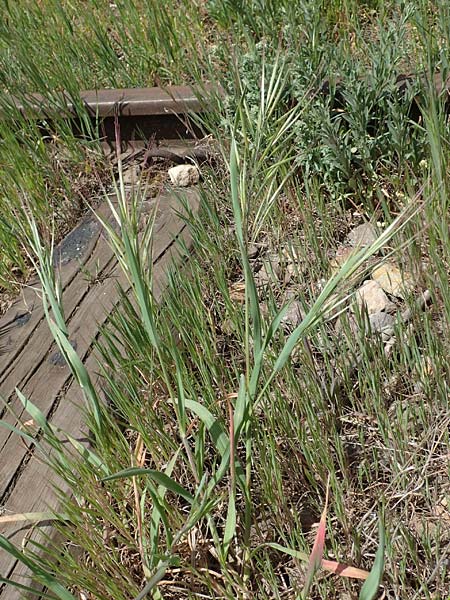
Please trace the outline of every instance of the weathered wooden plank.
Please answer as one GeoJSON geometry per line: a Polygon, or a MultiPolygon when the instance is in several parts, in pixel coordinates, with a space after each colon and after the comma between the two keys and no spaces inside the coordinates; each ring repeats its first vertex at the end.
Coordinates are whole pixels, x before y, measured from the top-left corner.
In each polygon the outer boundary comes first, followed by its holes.
{"type": "MultiPolygon", "coordinates": [[[[80,227],[87,226],[94,230],[88,239],[79,237],[74,241],[67,242],[72,233],[61,243],[55,252],[55,258],[62,289],[66,294],[68,299],[65,311],[68,318],[79,303],[90,285],[88,279],[82,271],[102,277],[112,255],[106,243],[101,244],[101,226],[94,214],[86,217],[75,231],[79,231],[80,227]],[[68,257],[68,246],[73,246],[74,242],[77,246],[70,260],[68,257]],[[72,290],[66,292],[70,285],[72,290]]],[[[0,329],[6,336],[3,342],[2,354],[0,364],[0,394],[4,397],[9,398],[8,387],[5,383],[6,378],[17,369],[17,364],[23,364],[22,358],[25,354],[28,358],[33,350],[30,346],[30,339],[35,334],[38,327],[47,328],[37,282],[32,286],[27,287],[11,308],[0,320],[0,329]]],[[[103,219],[111,220],[111,213],[108,205],[105,201],[97,210],[97,215],[103,219]]],[[[164,211],[160,212],[159,218],[155,224],[155,235],[163,228],[168,214],[164,211]]]]}
{"type": "MultiPolygon", "coordinates": [[[[20,354],[26,347],[27,351],[29,340],[35,330],[44,319],[44,313],[35,280],[31,286],[27,286],[14,304],[0,320],[0,331],[7,331],[0,363],[0,390],[3,390],[2,384],[10,372],[15,368],[20,354]]],[[[54,253],[63,292],[80,272],[80,263],[85,268],[89,268],[87,264],[97,246],[101,233],[101,227],[95,215],[87,215],[74,231],[79,234],[75,241],[76,247],[71,261],[67,254],[68,246],[72,245],[74,238],[72,231],[58,247],[54,253]],[[86,235],[88,229],[91,235],[86,235]]],[[[98,217],[108,219],[110,212],[107,203],[103,203],[97,210],[98,217]]],[[[75,302],[77,297],[73,296],[75,302]]]]}
{"type": "MultiPolygon", "coordinates": [[[[36,288],[37,282],[36,280],[24,289],[23,292],[6,314],[0,320],[0,329],[5,333],[4,344],[1,359],[0,386],[14,367],[17,357],[25,348],[30,337],[44,318],[44,312],[36,288]]],[[[63,289],[72,281],[79,271],[79,266],[76,261],[72,261],[61,268],[60,276],[63,289]]],[[[90,255],[98,240],[99,230],[97,235],[92,238],[92,248],[88,248],[86,255],[90,255]]]]}
{"type": "MultiPolygon", "coordinates": [[[[117,283],[122,276],[106,240],[101,238],[100,243],[111,257],[112,275],[106,281],[91,288],[72,317],[68,321],[69,338],[76,346],[77,352],[84,358],[89,349],[92,340],[98,330],[98,325],[102,323],[113,305],[116,294],[117,283]]],[[[52,345],[53,351],[33,358],[32,367],[34,371],[21,389],[22,393],[36,404],[46,414],[53,410],[54,403],[58,401],[61,390],[67,385],[71,376],[66,366],[62,364],[55,345],[52,345]]],[[[0,497],[4,496],[13,482],[17,468],[26,460],[26,451],[21,441],[11,432],[2,428],[0,433],[2,444],[1,455],[14,457],[14,461],[0,461],[0,497]]],[[[157,261],[171,244],[174,236],[178,235],[184,225],[182,220],[168,206],[163,209],[171,214],[165,223],[165,227],[156,235],[154,243],[154,260],[157,261]]],[[[15,414],[7,414],[4,420],[15,424],[23,416],[23,407],[15,395],[8,401],[15,414]]],[[[48,340],[48,330],[45,335],[48,340]]]]}
{"type": "MultiPolygon", "coordinates": [[[[8,513],[20,512],[43,511],[47,505],[54,508],[56,499],[50,486],[55,477],[48,466],[40,462],[36,456],[32,454],[23,471],[14,473],[14,485],[9,492],[5,508],[8,513]]],[[[155,282],[155,296],[159,299],[165,284],[165,275],[170,262],[178,255],[178,249],[171,243],[174,237],[181,236],[188,246],[190,241],[190,235],[182,220],[174,216],[165,222],[163,230],[155,239],[153,260],[155,264],[154,270],[155,282]]],[[[76,435],[82,426],[82,418],[78,407],[81,397],[79,387],[72,381],[58,405],[51,404],[52,422],[76,435]]],[[[104,322],[110,311],[117,301],[117,297],[111,285],[107,285],[107,291],[103,290],[104,298],[102,303],[97,292],[89,302],[84,302],[77,310],[71,326],[80,331],[81,326],[85,325],[87,317],[92,317],[91,310],[88,315],[85,306],[90,307],[93,299],[103,312],[101,317],[96,311],[94,321],[96,326],[89,339],[89,334],[84,335],[84,355],[87,355],[100,323],[104,322]]],[[[0,573],[14,574],[13,578],[17,580],[25,570],[7,555],[0,558],[0,573]]],[[[22,541],[24,528],[10,524],[0,528],[0,532],[16,543],[22,541]]],[[[21,594],[9,587],[3,590],[2,598],[21,597],[21,594]]],[[[173,214],[174,198],[164,198],[165,210],[173,214]]],[[[88,368],[94,370],[95,360],[91,354],[86,361],[88,368]]],[[[196,193],[190,192],[191,208],[196,209],[196,193]]],[[[63,389],[59,381],[56,394],[52,394],[54,402],[58,399],[58,394],[63,389]]],[[[27,450],[22,445],[18,452],[24,461],[27,450]]],[[[68,367],[62,367],[66,372],[64,376],[64,383],[69,382],[68,367]]],[[[48,371],[42,382],[47,381],[47,392],[49,388],[48,381],[48,371]]],[[[6,461],[0,459],[0,466],[6,461]]],[[[6,457],[2,451],[0,458],[6,457]]],[[[39,528],[34,531],[39,535],[39,528]]],[[[117,272],[117,278],[121,275],[117,272]]],[[[32,389],[30,393],[36,392],[32,389]]]]}
{"type": "MultiPolygon", "coordinates": [[[[4,371],[0,380],[0,395],[6,400],[10,400],[16,387],[22,388],[27,382],[44,356],[51,355],[55,350],[52,339],[48,334],[48,326],[45,320],[41,302],[39,296],[39,292],[35,291],[35,308],[32,315],[37,314],[35,321],[26,331],[20,330],[15,332],[16,337],[15,344],[21,346],[20,352],[12,351],[14,359],[4,371]]],[[[76,276],[69,279],[62,280],[62,284],[65,301],[65,313],[69,323],[78,306],[93,285],[84,273],[91,273],[98,283],[112,276],[111,272],[113,255],[105,239],[97,239],[96,245],[92,248],[92,252],[83,262],[83,269],[78,265],[76,276]]],[[[161,211],[155,226],[155,237],[158,236],[159,231],[165,227],[167,216],[167,211],[161,211]]],[[[4,442],[4,433],[0,432],[0,452],[4,442]]],[[[110,211],[103,210],[105,217],[110,211]]]]}
{"type": "MultiPolygon", "coordinates": [[[[58,510],[58,501],[52,486],[57,484],[59,489],[68,490],[64,483],[58,479],[49,465],[38,455],[35,451],[26,468],[18,479],[14,488],[4,508],[6,514],[12,514],[24,512],[40,512],[48,510],[58,510]]],[[[62,401],[53,415],[51,422],[55,425],[67,431],[79,439],[85,439],[85,429],[83,421],[83,414],[80,408],[85,401],[78,385],[73,380],[62,401]]],[[[40,527],[33,527],[29,525],[10,523],[0,528],[0,533],[5,536],[16,545],[20,545],[25,537],[38,541],[44,541],[44,536],[49,534],[51,530],[45,523],[40,527]]],[[[166,273],[170,265],[178,255],[178,250],[176,246],[172,245],[156,265],[154,275],[154,293],[157,300],[161,298],[166,282],[166,273]]],[[[29,571],[22,565],[17,563],[15,559],[5,553],[0,559],[0,573],[5,573],[6,577],[27,585],[31,584],[29,571]]],[[[85,363],[86,367],[91,374],[97,371],[97,357],[92,353],[85,363]]],[[[190,242],[190,235],[187,228],[183,228],[179,236],[189,248],[190,242]]],[[[21,597],[21,593],[5,587],[8,592],[8,599],[21,597]]],[[[0,592],[0,596],[3,600],[3,596],[0,592]]]]}

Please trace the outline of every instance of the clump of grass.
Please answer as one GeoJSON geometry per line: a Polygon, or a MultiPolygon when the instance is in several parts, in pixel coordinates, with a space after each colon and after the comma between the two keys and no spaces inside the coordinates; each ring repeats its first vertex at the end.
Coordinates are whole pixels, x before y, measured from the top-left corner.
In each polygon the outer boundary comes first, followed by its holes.
{"type": "MultiPolygon", "coordinates": [[[[185,354],[166,324],[160,332],[152,297],[152,276],[148,254],[152,224],[140,235],[135,204],[128,206],[122,182],[118,191],[119,205],[115,212],[120,235],[105,223],[114,248],[132,287],[136,309],[124,298],[126,312],[116,317],[116,328],[127,325],[125,341],[135,348],[138,340],[148,346],[148,356],[154,358],[148,364],[160,381],[158,392],[163,396],[167,422],[173,425],[169,437],[148,438],[151,428],[142,426],[153,411],[147,399],[135,431],[127,429],[126,434],[106,415],[88,375],[70,345],[50,261],[41,246],[36,226],[32,222],[33,242],[44,292],[44,304],[52,307],[52,316],[46,311],[51,330],[67,361],[85,393],[90,409],[95,448],[98,454],[76,447],[86,461],[72,463],[65,454],[53,428],[32,404],[23,399],[25,405],[42,428],[48,443],[58,450],[55,466],[66,479],[87,466],[95,468],[85,480],[92,483],[101,464],[102,481],[131,480],[138,512],[138,546],[146,583],[138,598],[154,590],[165,575],[175,567],[188,570],[179,547],[191,530],[206,528],[211,539],[209,551],[216,560],[228,586],[233,595],[249,586],[252,573],[250,556],[252,527],[254,520],[253,478],[255,411],[276,375],[286,363],[296,342],[321,320],[325,304],[346,272],[340,273],[323,292],[302,325],[289,338],[261,383],[266,354],[279,327],[285,308],[263,329],[258,298],[248,257],[244,235],[241,187],[244,183],[240,176],[237,149],[233,141],[230,164],[231,194],[238,244],[248,293],[244,315],[245,370],[233,381],[223,382],[219,389],[239,386],[239,391],[225,396],[227,406],[221,410],[205,402],[205,388],[200,396],[192,391],[189,371],[199,366],[192,364],[192,354],[185,354]],[[122,447],[127,466],[112,474],[107,457],[113,444],[116,461],[122,447]],[[143,451],[149,466],[135,466],[136,459],[142,461],[143,451]],[[174,494],[176,501],[166,505],[165,494],[174,494]],[[134,450],[130,458],[128,437],[131,433],[134,450]],[[226,518],[222,515],[224,502],[228,495],[226,518]],[[243,443],[243,458],[239,459],[238,447],[243,443]],[[144,529],[145,521],[153,524],[151,530],[144,529]],[[140,502],[148,495],[150,507],[140,502]],[[240,519],[238,511],[241,505],[244,513],[240,519]],[[239,553],[237,544],[242,545],[244,553],[239,553]],[[146,510],[150,510],[150,521],[146,518],[146,510]],[[170,466],[162,469],[161,460],[170,466]],[[147,476],[141,489],[142,476],[147,476]]],[[[136,406],[127,402],[122,390],[116,396],[120,383],[109,376],[114,409],[119,410],[120,422],[130,422],[128,411],[136,412],[136,406]]],[[[64,512],[75,526],[86,519],[82,506],[70,502],[64,512]]],[[[124,359],[115,337],[108,337],[110,367],[124,359]]],[[[346,267],[349,272],[375,250],[376,246],[361,254],[346,267]]],[[[46,571],[33,568],[40,582],[53,581],[46,571]]],[[[209,396],[214,397],[218,392],[216,383],[209,381],[209,396]]],[[[138,380],[145,379],[145,363],[138,368],[138,380]]],[[[209,586],[209,582],[198,576],[198,585],[209,586]]],[[[101,582],[96,582],[96,595],[101,594],[101,582]]],[[[78,487],[77,500],[85,497],[78,487]]],[[[112,593],[109,585],[103,593],[112,593]]]]}
{"type": "MultiPolygon", "coordinates": [[[[355,3],[347,3],[335,59],[346,58],[348,114],[323,115],[329,94],[319,109],[309,95],[306,77],[295,104],[290,105],[292,55],[308,74],[331,56],[329,23],[337,23],[342,11],[333,2],[323,23],[318,6],[305,5],[292,24],[316,24],[304,55],[288,26],[288,3],[273,4],[265,17],[255,4],[211,2],[209,15],[235,42],[235,56],[218,47],[207,62],[200,58],[190,75],[224,64],[232,72],[221,76],[233,95],[226,106],[218,103],[205,124],[220,143],[223,161],[215,170],[204,168],[200,214],[186,216],[195,237],[191,260],[170,275],[168,287],[159,305],[154,295],[151,253],[152,229],[139,230],[139,199],[128,199],[119,183],[116,228],[108,228],[112,243],[131,284],[132,296],[121,295],[121,303],[99,338],[98,350],[108,410],[65,342],[64,323],[55,321],[59,308],[50,271],[44,280],[46,298],[53,298],[52,329],[87,395],[87,418],[92,430],[92,449],[83,448],[27,404],[44,433],[44,442],[57,449],[54,466],[73,491],[73,498],[62,497],[61,533],[81,551],[77,558],[64,547],[53,547],[49,558],[40,558],[28,548],[19,557],[32,560],[37,579],[61,598],[70,593],[103,598],[155,597],[298,598],[308,581],[309,596],[327,598],[349,595],[371,598],[377,593],[384,561],[383,592],[394,597],[428,598],[445,595],[449,581],[446,553],[448,530],[448,338],[449,309],[448,270],[450,252],[447,209],[448,166],[442,100],[429,88],[419,125],[408,123],[398,100],[351,76],[358,52],[348,44],[363,19],[355,3]],[[414,296],[406,301],[412,312],[408,322],[396,321],[396,344],[388,355],[380,338],[371,338],[362,314],[356,331],[334,328],[333,309],[342,309],[361,277],[360,265],[378,250],[401,260],[417,275],[417,287],[431,291],[432,305],[417,309],[414,296]],[[315,143],[296,138],[314,114],[313,126],[336,127],[335,152],[346,150],[340,136],[346,120],[351,136],[360,133],[370,150],[358,170],[359,186],[349,194],[339,186],[348,184],[323,153],[314,176],[306,169],[305,156],[315,151],[315,143]],[[330,279],[329,258],[352,225],[366,217],[386,221],[383,237],[354,256],[330,279]],[[260,284],[257,271],[264,259],[249,254],[254,245],[263,256],[289,247],[296,259],[293,279],[286,283],[283,272],[260,284]],[[318,555],[368,571],[375,567],[367,585],[307,568],[307,559],[318,538],[311,566],[318,565],[318,555]],[[391,127],[376,121],[376,135],[367,138],[364,94],[367,89],[373,106],[379,100],[391,127]],[[292,332],[282,328],[287,290],[301,301],[305,315],[292,332]],[[235,67],[246,52],[245,64],[255,63],[252,79],[235,67]],[[329,484],[326,536],[324,504],[329,484]],[[405,147],[397,134],[411,134],[405,147]],[[298,143],[305,143],[305,152],[298,157],[298,143]],[[67,438],[76,454],[64,450],[67,438]]],[[[392,64],[387,64],[396,36],[388,28],[381,56],[365,41],[379,64],[373,79],[393,81],[392,64]]],[[[424,44],[430,69],[436,65],[434,39],[424,44]]],[[[34,228],[41,273],[47,262],[34,228]]],[[[414,23],[424,26],[429,13],[412,12],[414,23]]],[[[394,3],[384,10],[396,20],[401,7],[394,3]]],[[[319,139],[332,150],[326,134],[319,139]]]]}
{"type": "Polygon", "coordinates": [[[2,64],[2,85],[9,93],[21,96],[25,93],[40,92],[57,100],[61,90],[77,99],[80,89],[96,89],[104,87],[151,87],[160,81],[166,83],[181,83],[180,73],[185,73],[186,49],[192,47],[196,36],[201,39],[203,30],[200,11],[189,10],[189,3],[181,2],[169,7],[154,0],[146,2],[128,0],[111,5],[101,0],[92,2],[87,11],[83,1],[55,4],[50,3],[40,6],[28,1],[22,7],[10,2],[5,8],[5,19],[0,30],[0,60],[2,64]]]}

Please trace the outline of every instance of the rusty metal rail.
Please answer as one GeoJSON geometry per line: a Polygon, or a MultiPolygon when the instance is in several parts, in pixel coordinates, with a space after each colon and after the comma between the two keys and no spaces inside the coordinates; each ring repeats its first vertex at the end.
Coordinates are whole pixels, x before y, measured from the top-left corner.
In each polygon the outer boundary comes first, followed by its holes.
{"type": "Polygon", "coordinates": [[[79,92],[79,103],[66,94],[62,93],[62,99],[64,103],[64,109],[52,106],[47,98],[39,94],[32,94],[26,97],[25,101],[15,100],[15,107],[23,113],[37,118],[45,117],[66,111],[67,115],[76,116],[78,107],[81,102],[92,116],[101,118],[112,117],[117,113],[121,116],[138,116],[163,115],[168,113],[193,111],[197,112],[201,110],[202,103],[193,88],[186,86],[170,86],[164,89],[159,87],[151,88],[109,89],[86,91],[79,92]]]}
{"type": "Polygon", "coordinates": [[[58,119],[66,118],[71,120],[75,133],[83,132],[83,120],[87,115],[90,119],[93,129],[98,131],[102,140],[111,147],[115,142],[115,119],[118,117],[122,143],[128,146],[139,146],[151,139],[187,139],[195,137],[201,133],[192,115],[203,113],[207,108],[207,94],[213,91],[213,87],[205,85],[202,89],[186,86],[169,86],[165,88],[106,89],[80,92],[79,96],[73,97],[63,91],[50,99],[39,94],[30,94],[20,99],[12,97],[0,108],[0,116],[6,117],[19,114],[23,117],[38,121],[44,130],[51,129],[51,123],[58,119]]]}
{"type": "MultiPolygon", "coordinates": [[[[66,92],[54,92],[51,97],[38,94],[29,94],[20,99],[14,97],[4,100],[0,108],[0,119],[19,114],[24,118],[37,120],[45,133],[52,129],[52,122],[62,118],[70,119],[75,133],[86,134],[86,116],[91,122],[92,131],[97,133],[106,147],[112,148],[115,144],[115,118],[118,117],[123,148],[132,147],[140,148],[153,139],[191,139],[202,135],[196,120],[191,115],[205,113],[208,109],[208,95],[216,93],[222,94],[223,90],[216,85],[206,84],[200,88],[193,86],[173,86],[149,88],[110,89],[83,91],[72,96],[66,92]]],[[[437,73],[429,79],[422,74],[404,74],[397,77],[396,86],[401,94],[406,94],[411,85],[419,83],[422,89],[434,88],[437,96],[443,98],[446,112],[450,115],[450,76],[445,78],[441,73],[437,73]]],[[[310,95],[332,95],[330,110],[345,109],[345,85],[342,79],[338,78],[333,82],[329,79],[324,80],[311,90],[310,95]]],[[[413,121],[419,121],[421,116],[421,100],[419,92],[410,100],[409,115],[413,121]]]]}

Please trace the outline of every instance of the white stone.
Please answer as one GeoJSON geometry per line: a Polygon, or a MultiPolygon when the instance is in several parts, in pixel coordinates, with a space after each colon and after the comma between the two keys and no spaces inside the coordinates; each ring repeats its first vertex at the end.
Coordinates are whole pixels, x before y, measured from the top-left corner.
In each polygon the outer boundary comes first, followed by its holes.
{"type": "Polygon", "coordinates": [[[356,303],[360,309],[365,306],[369,315],[383,311],[388,311],[394,309],[395,305],[389,301],[387,296],[378,282],[371,280],[372,281],[367,281],[356,291],[356,303]]]}
{"type": "Polygon", "coordinates": [[[198,183],[200,175],[198,168],[196,166],[189,164],[185,165],[178,165],[169,169],[168,174],[173,185],[181,187],[187,187],[194,184],[198,183]]]}

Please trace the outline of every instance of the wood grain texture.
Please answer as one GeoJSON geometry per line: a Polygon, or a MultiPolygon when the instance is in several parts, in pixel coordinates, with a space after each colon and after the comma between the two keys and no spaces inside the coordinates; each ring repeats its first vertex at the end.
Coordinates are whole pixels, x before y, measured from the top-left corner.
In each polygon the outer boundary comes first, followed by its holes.
{"type": "MultiPolygon", "coordinates": [[[[27,298],[19,300],[2,319],[2,323],[9,323],[9,343],[0,368],[0,396],[7,400],[10,410],[6,410],[2,420],[15,426],[28,418],[14,391],[16,386],[45,413],[52,423],[79,439],[85,439],[83,416],[84,397],[69,370],[58,355],[42,310],[38,289],[27,291],[27,298]],[[23,324],[19,316],[27,313],[31,305],[30,317],[23,324]]],[[[70,338],[95,381],[95,374],[98,370],[93,344],[100,328],[118,302],[118,283],[127,291],[130,285],[121,271],[104,235],[99,227],[86,246],[82,256],[59,267],[63,289],[63,301],[70,338]],[[87,270],[96,275],[95,279],[86,276],[87,270]]],[[[63,489],[65,484],[57,477],[32,444],[29,448],[19,436],[0,427],[0,505],[4,514],[58,510],[58,503],[54,490],[55,485],[63,489]]],[[[182,259],[179,241],[189,248],[191,244],[190,232],[179,212],[181,204],[173,194],[165,194],[146,204],[149,210],[158,205],[154,231],[153,253],[154,293],[159,300],[166,286],[168,269],[182,259]]],[[[54,535],[50,524],[10,523],[0,524],[0,533],[17,546],[34,541],[43,542],[46,535],[54,535]]],[[[0,576],[26,585],[30,584],[29,571],[8,554],[0,550],[0,576]]],[[[0,590],[0,600],[9,600],[24,597],[24,592],[5,584],[0,590]]],[[[194,189],[183,192],[191,210],[196,211],[198,206],[198,192],[194,189]]],[[[108,208],[101,206],[102,218],[108,218],[108,208]]]]}

